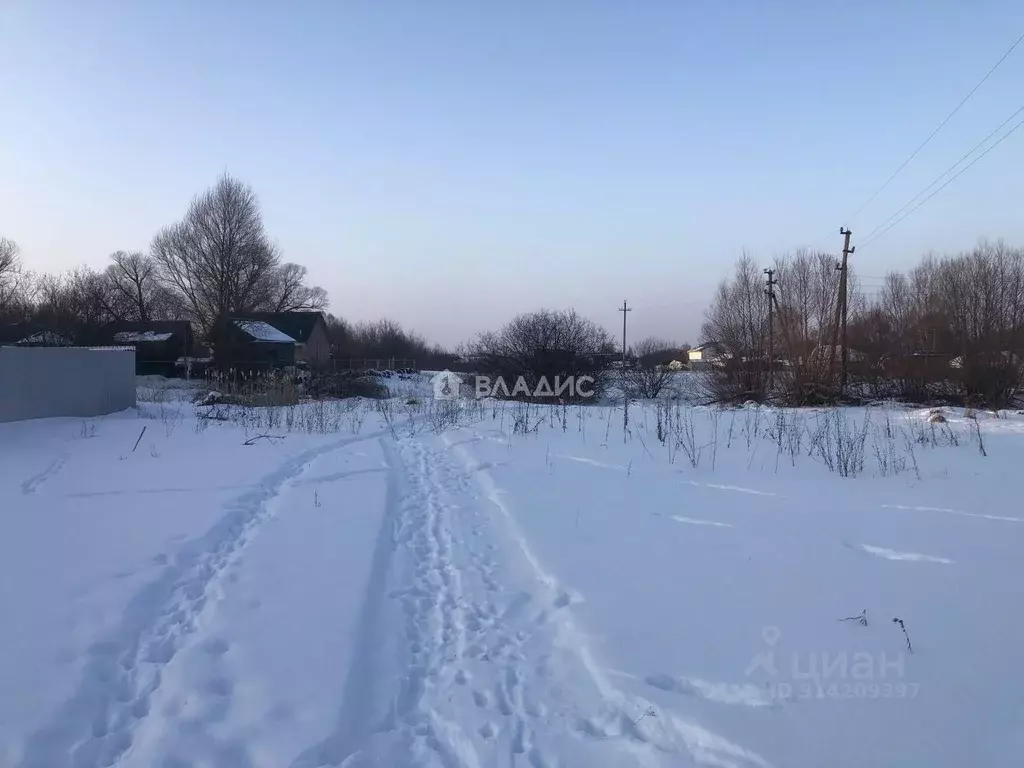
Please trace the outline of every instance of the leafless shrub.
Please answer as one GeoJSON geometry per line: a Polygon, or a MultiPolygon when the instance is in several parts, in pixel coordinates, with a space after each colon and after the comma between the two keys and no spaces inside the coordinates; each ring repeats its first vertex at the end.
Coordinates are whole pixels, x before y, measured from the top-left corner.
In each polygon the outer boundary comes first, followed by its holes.
{"type": "Polygon", "coordinates": [[[540,411],[540,407],[529,402],[520,402],[512,405],[512,430],[513,434],[535,434],[543,421],[543,417],[540,411]]]}
{"type": "Polygon", "coordinates": [[[683,451],[693,468],[698,468],[703,454],[703,446],[698,445],[692,408],[687,408],[683,413],[682,417],[677,424],[676,439],[676,446],[683,451]]]}
{"type": "MultiPolygon", "coordinates": [[[[516,383],[521,376],[530,394],[535,392],[544,380],[550,388],[571,378],[579,383],[586,375],[594,380],[593,392],[599,394],[604,383],[603,373],[607,367],[614,345],[608,333],[597,324],[580,316],[574,311],[542,311],[519,315],[498,332],[483,334],[469,345],[468,352],[475,358],[480,373],[491,377],[496,386],[498,377],[505,383],[510,399],[529,396],[512,396],[516,383]]],[[[573,392],[564,392],[565,399],[586,399],[578,388],[573,392]]]]}
{"type": "Polygon", "coordinates": [[[983,435],[979,421],[975,418],[972,422],[972,430],[980,452],[983,457],[987,457],[987,452],[984,443],[983,435]]]}
{"type": "Polygon", "coordinates": [[[462,412],[462,401],[455,399],[441,399],[431,401],[427,410],[427,419],[434,433],[439,434],[458,426],[462,412]]]}
{"type": "Polygon", "coordinates": [[[376,402],[376,409],[384,421],[393,439],[397,440],[398,438],[395,426],[394,401],[387,399],[383,399],[376,402]]]}
{"type": "Polygon", "coordinates": [[[825,412],[820,420],[819,427],[812,442],[819,457],[830,471],[838,473],[841,477],[855,477],[863,472],[865,459],[867,433],[870,422],[870,416],[866,414],[862,424],[858,427],[855,422],[847,417],[841,408],[833,408],[825,412]]]}

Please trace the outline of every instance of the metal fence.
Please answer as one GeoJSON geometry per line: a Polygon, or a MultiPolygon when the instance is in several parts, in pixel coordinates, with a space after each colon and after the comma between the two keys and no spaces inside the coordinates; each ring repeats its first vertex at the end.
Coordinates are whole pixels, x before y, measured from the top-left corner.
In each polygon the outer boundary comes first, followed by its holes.
{"type": "Polygon", "coordinates": [[[37,347],[0,347],[0,422],[49,417],[86,417],[107,414],[136,406],[135,373],[135,354],[133,348],[37,347]]]}

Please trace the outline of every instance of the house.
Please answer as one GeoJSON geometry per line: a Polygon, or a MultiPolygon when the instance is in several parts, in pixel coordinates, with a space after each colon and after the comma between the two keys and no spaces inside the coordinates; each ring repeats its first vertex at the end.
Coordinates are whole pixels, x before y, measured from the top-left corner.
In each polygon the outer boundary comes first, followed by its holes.
{"type": "Polygon", "coordinates": [[[226,365],[239,370],[263,370],[290,367],[296,364],[297,343],[295,339],[265,321],[233,316],[226,324],[222,333],[216,340],[214,351],[219,365],[226,365]]]}
{"type": "Polygon", "coordinates": [[[310,311],[278,312],[234,314],[232,320],[258,321],[266,324],[295,341],[294,358],[296,363],[305,364],[312,368],[324,366],[331,360],[331,340],[323,313],[310,311]]]}
{"type": "Polygon", "coordinates": [[[716,367],[724,365],[725,361],[731,358],[731,356],[722,345],[714,342],[709,342],[690,349],[687,354],[688,359],[691,369],[696,370],[705,370],[711,367],[716,367]]]}
{"type": "Polygon", "coordinates": [[[190,358],[194,353],[195,341],[191,323],[187,321],[117,321],[108,324],[101,329],[98,335],[100,344],[115,346],[130,346],[135,347],[136,375],[153,375],[174,376],[177,360],[190,358]]]}
{"type": "Polygon", "coordinates": [[[73,345],[73,339],[68,335],[34,323],[23,322],[0,327],[0,346],[38,347],[43,346],[50,347],[57,346],[64,347],[73,345]]]}

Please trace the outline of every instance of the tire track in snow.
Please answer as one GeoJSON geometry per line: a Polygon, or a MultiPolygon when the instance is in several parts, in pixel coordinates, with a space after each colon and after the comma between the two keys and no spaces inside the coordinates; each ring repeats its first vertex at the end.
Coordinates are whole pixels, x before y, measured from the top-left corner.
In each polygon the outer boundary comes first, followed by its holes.
{"type": "Polygon", "coordinates": [[[339,440],[297,454],[261,480],[260,488],[238,497],[208,533],[180,547],[173,563],[165,568],[161,576],[138,592],[127,604],[119,626],[108,639],[91,645],[77,690],[57,711],[50,721],[28,738],[18,768],[95,768],[116,765],[131,747],[138,724],[148,716],[151,698],[160,685],[163,670],[199,626],[199,617],[224,578],[225,570],[233,564],[264,522],[274,515],[270,505],[287,483],[300,475],[310,461],[346,446],[380,437],[379,433],[339,440]]]}
{"type": "Polygon", "coordinates": [[[457,565],[450,506],[443,499],[435,455],[416,439],[393,442],[380,440],[389,468],[387,506],[374,558],[359,629],[335,730],[320,742],[305,750],[292,764],[292,768],[377,765],[426,766],[442,765],[446,768],[481,768],[473,744],[454,717],[441,705],[449,700],[448,690],[469,680],[460,664],[466,650],[466,620],[461,571],[457,565]],[[374,723],[372,711],[381,690],[379,649],[389,628],[381,617],[387,597],[397,598],[404,618],[403,639],[407,657],[391,709],[383,723],[374,723]]]}
{"type": "Polygon", "coordinates": [[[581,600],[540,567],[486,468],[442,437],[436,447],[426,438],[381,441],[389,467],[388,502],[335,730],[292,762],[292,768],[399,766],[406,768],[480,768],[493,765],[544,768],[569,765],[606,766],[661,766],[678,764],[683,754],[711,764],[767,767],[759,757],[659,707],[658,718],[636,719],[651,703],[612,688],[573,621],[572,607],[581,600]]]}
{"type": "Polygon", "coordinates": [[[462,573],[454,562],[451,509],[442,499],[435,457],[419,440],[400,445],[411,488],[402,506],[402,524],[398,545],[414,552],[412,584],[400,598],[407,619],[405,632],[410,654],[408,670],[400,685],[396,711],[396,725],[407,732],[411,741],[410,756],[413,765],[430,765],[435,754],[446,768],[477,768],[480,764],[471,742],[454,719],[446,716],[436,704],[436,694],[451,687],[459,675],[459,663],[466,651],[466,620],[463,607],[462,573]]]}

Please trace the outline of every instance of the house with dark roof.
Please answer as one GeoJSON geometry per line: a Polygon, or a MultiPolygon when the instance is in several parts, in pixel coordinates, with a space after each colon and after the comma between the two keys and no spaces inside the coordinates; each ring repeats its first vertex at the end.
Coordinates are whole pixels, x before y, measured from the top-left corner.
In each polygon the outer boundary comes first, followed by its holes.
{"type": "Polygon", "coordinates": [[[176,361],[193,357],[195,341],[191,323],[187,321],[115,321],[104,326],[98,333],[99,344],[113,346],[130,346],[135,347],[136,375],[155,375],[174,376],[176,361]]]}
{"type": "Polygon", "coordinates": [[[43,325],[29,322],[21,322],[12,324],[0,326],[0,346],[19,346],[23,347],[52,346],[72,346],[75,342],[70,336],[43,325]]]}
{"type": "Polygon", "coordinates": [[[296,364],[297,342],[290,336],[264,321],[245,316],[231,316],[220,332],[214,344],[214,356],[221,368],[233,369],[238,372],[255,372],[290,367],[296,364]]]}
{"type": "Polygon", "coordinates": [[[257,321],[270,326],[294,341],[294,362],[307,364],[311,369],[328,364],[331,358],[331,342],[323,312],[301,311],[300,312],[246,313],[232,315],[232,321],[257,321]]]}

